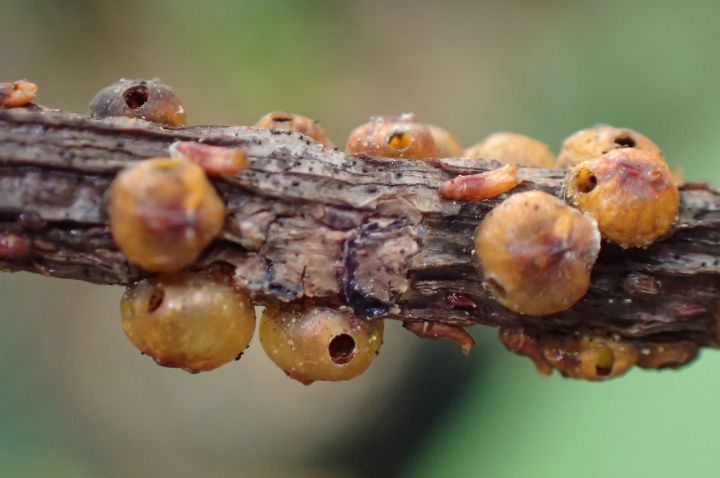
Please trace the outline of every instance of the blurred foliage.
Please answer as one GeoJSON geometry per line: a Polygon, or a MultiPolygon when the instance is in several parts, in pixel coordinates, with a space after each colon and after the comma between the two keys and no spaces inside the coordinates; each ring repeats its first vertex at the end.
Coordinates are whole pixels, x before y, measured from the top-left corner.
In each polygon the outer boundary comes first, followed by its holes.
{"type": "MultiPolygon", "coordinates": [[[[3,275],[0,286],[0,476],[394,476],[612,476],[713,477],[719,464],[713,445],[720,418],[719,354],[709,351],[683,372],[632,372],[628,377],[600,385],[537,377],[528,361],[501,351],[492,331],[476,330],[481,343],[472,360],[460,361],[450,345],[418,342],[392,326],[380,358],[368,374],[354,383],[304,386],[290,382],[266,360],[256,343],[239,364],[197,377],[162,369],[136,354],[120,332],[117,309],[119,290],[23,275],[3,275]]],[[[28,78],[40,84],[40,102],[82,113],[95,91],[121,77],[159,77],[173,86],[184,101],[190,122],[250,124],[267,111],[286,110],[319,118],[337,144],[369,115],[413,111],[422,119],[447,127],[469,145],[495,130],[513,130],[540,138],[557,150],[564,136],[599,121],[638,129],[663,147],[671,165],[683,168],[688,179],[720,182],[720,106],[718,57],[720,2],[520,0],[501,2],[368,1],[364,2],[227,0],[200,3],[187,0],[70,1],[0,0],[1,79],[28,78]]]]}
{"type": "MultiPolygon", "coordinates": [[[[720,417],[714,406],[720,396],[720,382],[716,377],[720,362],[715,351],[706,351],[695,364],[681,371],[632,371],[622,379],[604,383],[573,382],[557,376],[549,378],[540,377],[521,357],[511,357],[504,360],[469,387],[460,404],[419,450],[406,476],[419,477],[453,476],[523,477],[534,476],[605,478],[609,476],[670,477],[716,477],[719,461],[715,437],[720,417]]],[[[500,344],[488,344],[497,354],[502,353],[500,344]]]]}

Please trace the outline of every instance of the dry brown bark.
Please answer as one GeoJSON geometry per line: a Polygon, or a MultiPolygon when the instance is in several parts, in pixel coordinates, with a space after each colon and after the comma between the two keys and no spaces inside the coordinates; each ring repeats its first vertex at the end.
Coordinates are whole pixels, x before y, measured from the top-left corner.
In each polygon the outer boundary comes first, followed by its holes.
{"type": "MultiPolygon", "coordinates": [[[[683,359],[650,363],[646,366],[677,365],[693,358],[697,347],[719,346],[718,295],[720,291],[720,194],[706,185],[688,184],[681,188],[681,216],[671,236],[644,250],[623,250],[606,243],[594,268],[589,294],[570,310],[553,316],[532,318],[515,314],[495,303],[483,288],[471,255],[473,230],[498,200],[464,203],[440,199],[439,184],[458,175],[497,168],[497,163],[456,158],[428,162],[352,157],[338,151],[329,151],[298,134],[242,127],[206,126],[166,129],[143,121],[123,118],[100,120],[34,106],[0,111],[0,266],[7,270],[22,270],[104,284],[130,284],[146,274],[126,262],[110,236],[102,196],[119,169],[144,158],[167,155],[168,146],[176,140],[200,140],[212,145],[243,146],[250,160],[250,168],[234,176],[214,180],[229,209],[223,234],[208,249],[201,263],[221,260],[236,265],[236,283],[250,291],[259,303],[311,299],[335,305],[350,305],[359,315],[462,325],[483,324],[540,338],[584,335],[612,337],[654,350],[665,345],[683,352],[683,359]]],[[[538,188],[558,195],[564,170],[520,169],[522,184],[510,193],[538,188]]],[[[519,352],[533,342],[505,344],[519,352]]]]}

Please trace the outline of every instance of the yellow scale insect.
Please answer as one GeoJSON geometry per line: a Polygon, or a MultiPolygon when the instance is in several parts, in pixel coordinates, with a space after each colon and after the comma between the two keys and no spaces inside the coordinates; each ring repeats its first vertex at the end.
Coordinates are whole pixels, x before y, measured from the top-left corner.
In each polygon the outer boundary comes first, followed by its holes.
{"type": "Polygon", "coordinates": [[[129,261],[149,271],[162,272],[174,272],[192,264],[221,229],[225,219],[225,205],[206,176],[202,168],[181,158],[152,158],[138,163],[122,171],[114,180],[107,194],[107,207],[112,235],[119,248],[129,261]]]}
{"type": "Polygon", "coordinates": [[[176,273],[143,280],[128,288],[121,302],[121,314],[123,330],[132,343],[144,354],[150,356],[159,364],[166,367],[181,368],[191,373],[212,370],[239,357],[249,344],[254,332],[256,320],[254,307],[248,295],[232,286],[232,276],[219,269],[215,270],[176,273]]]}
{"type": "Polygon", "coordinates": [[[339,381],[351,379],[363,373],[372,363],[378,353],[383,340],[383,320],[369,320],[354,316],[350,310],[300,305],[283,305],[278,307],[268,306],[263,314],[260,325],[260,340],[264,350],[271,360],[290,377],[305,384],[310,384],[315,381],[339,381]]]}

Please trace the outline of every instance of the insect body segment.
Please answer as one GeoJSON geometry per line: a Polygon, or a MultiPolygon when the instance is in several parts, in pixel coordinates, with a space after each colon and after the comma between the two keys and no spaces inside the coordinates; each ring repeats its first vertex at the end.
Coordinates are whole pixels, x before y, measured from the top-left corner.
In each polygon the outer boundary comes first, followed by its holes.
{"type": "Polygon", "coordinates": [[[459,176],[442,184],[440,188],[440,195],[448,199],[468,201],[479,201],[495,197],[512,189],[522,182],[517,175],[518,170],[517,166],[508,164],[498,169],[476,174],[459,176]]]}
{"type": "Polygon", "coordinates": [[[20,80],[13,82],[4,82],[0,83],[0,108],[13,108],[22,107],[32,103],[36,96],[37,89],[37,85],[26,80],[20,80]]]}
{"type": "Polygon", "coordinates": [[[246,154],[242,149],[216,146],[209,145],[193,141],[179,141],[172,144],[169,148],[171,156],[185,159],[201,167],[208,175],[232,175],[237,173],[246,168],[248,162],[246,154]]]}
{"type": "Polygon", "coordinates": [[[456,343],[460,348],[463,355],[468,356],[471,350],[476,344],[475,340],[464,328],[447,324],[424,321],[405,321],[402,326],[421,338],[434,339],[447,339],[456,343]]]}

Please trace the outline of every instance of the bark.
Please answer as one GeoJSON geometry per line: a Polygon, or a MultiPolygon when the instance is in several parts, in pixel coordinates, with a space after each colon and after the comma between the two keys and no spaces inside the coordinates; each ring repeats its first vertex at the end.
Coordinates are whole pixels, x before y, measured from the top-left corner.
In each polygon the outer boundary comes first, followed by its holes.
{"type": "MultiPolygon", "coordinates": [[[[309,300],[352,307],[360,315],[461,325],[484,324],[507,330],[522,330],[534,337],[587,335],[613,337],[636,344],[688,344],[688,350],[704,346],[717,347],[720,340],[717,297],[720,290],[720,194],[706,185],[686,184],[681,189],[681,215],[673,234],[645,250],[623,250],[606,243],[594,268],[591,289],[583,300],[566,312],[548,317],[533,318],[514,314],[493,301],[483,288],[471,255],[473,230],[499,199],[462,203],[439,198],[438,186],[457,175],[480,172],[498,167],[494,162],[453,158],[426,162],[352,156],[328,150],[299,134],[243,127],[203,126],[169,129],[136,119],[121,118],[102,120],[34,107],[0,111],[0,266],[7,270],[21,270],[103,284],[130,284],[147,274],[123,260],[110,235],[102,196],[119,169],[147,157],[166,156],[170,144],[178,140],[196,140],[215,145],[244,147],[251,167],[234,176],[214,180],[229,209],[223,234],[209,247],[198,266],[220,260],[236,266],[236,283],[250,291],[258,302],[309,300]]],[[[564,170],[520,169],[522,184],[510,193],[538,188],[558,195],[564,170]]]]}

